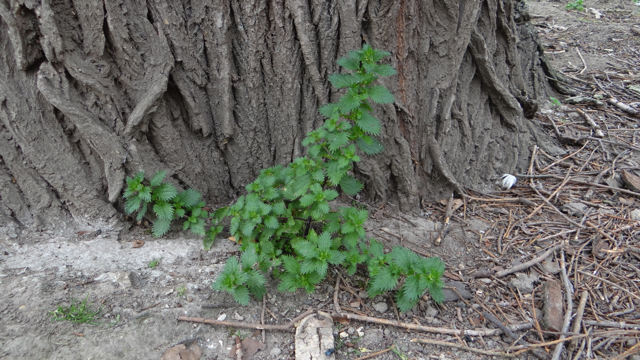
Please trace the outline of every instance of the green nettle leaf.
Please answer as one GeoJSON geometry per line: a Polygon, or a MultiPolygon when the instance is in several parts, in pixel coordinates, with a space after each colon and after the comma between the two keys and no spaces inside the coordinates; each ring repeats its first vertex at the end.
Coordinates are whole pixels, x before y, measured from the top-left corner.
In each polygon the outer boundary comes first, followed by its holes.
{"type": "Polygon", "coordinates": [[[198,219],[196,223],[192,224],[190,228],[191,232],[198,235],[205,236],[206,233],[205,228],[205,224],[203,219],[198,219]]]}
{"type": "Polygon", "coordinates": [[[307,207],[314,203],[316,201],[315,196],[314,196],[311,194],[306,194],[300,198],[300,205],[304,207],[307,207]]]}
{"type": "Polygon", "coordinates": [[[153,207],[153,210],[156,215],[159,219],[163,219],[172,220],[173,218],[174,210],[172,204],[164,202],[160,203],[156,203],[153,207]]]}
{"type": "Polygon", "coordinates": [[[266,218],[265,216],[264,222],[265,226],[271,229],[277,229],[280,225],[277,218],[274,216],[267,216],[266,218]]]}
{"type": "Polygon", "coordinates": [[[148,207],[148,203],[143,201],[142,206],[139,211],[137,216],[136,217],[136,221],[138,221],[142,220],[147,211],[148,207]]]}
{"type": "Polygon", "coordinates": [[[153,197],[161,201],[169,201],[173,199],[178,193],[174,186],[173,185],[166,183],[162,183],[162,184],[155,188],[153,192],[153,197]]]}
{"type": "Polygon", "coordinates": [[[330,161],[327,165],[327,175],[332,185],[338,185],[341,180],[346,173],[348,169],[341,167],[339,161],[330,161]]]}
{"type": "Polygon", "coordinates": [[[396,74],[396,70],[391,66],[386,64],[379,64],[374,67],[373,72],[381,76],[389,76],[394,75],[396,74]]]}
{"type": "Polygon", "coordinates": [[[153,224],[153,228],[152,230],[153,236],[157,237],[161,237],[169,231],[171,223],[171,219],[157,219],[153,224]]]}
{"type": "Polygon", "coordinates": [[[189,188],[189,189],[182,191],[178,196],[182,202],[184,207],[190,207],[195,206],[199,202],[201,198],[201,194],[198,192],[194,190],[189,188]]]}
{"type": "Polygon", "coordinates": [[[385,104],[394,102],[394,98],[390,91],[383,86],[374,86],[369,89],[369,95],[372,101],[381,104],[385,104]]]}
{"type": "Polygon", "coordinates": [[[378,140],[371,138],[367,136],[363,136],[362,138],[358,138],[356,141],[359,149],[368,155],[374,155],[380,153],[384,151],[384,147],[380,144],[378,140]]]}
{"type": "Polygon", "coordinates": [[[167,172],[163,170],[164,171],[158,171],[154,176],[150,182],[150,186],[154,188],[160,185],[162,182],[167,173],[167,172]]]}
{"type": "Polygon", "coordinates": [[[138,196],[133,196],[135,197],[130,197],[125,203],[125,213],[130,214],[134,212],[140,208],[140,206],[142,199],[138,196]]]}
{"type": "Polygon", "coordinates": [[[337,61],[338,64],[346,69],[354,71],[359,70],[360,66],[359,56],[355,53],[351,54],[351,53],[346,57],[342,58],[337,61]]]}
{"type": "Polygon", "coordinates": [[[381,129],[381,125],[378,119],[373,116],[367,111],[363,111],[360,117],[356,122],[356,125],[366,133],[374,135],[379,135],[381,129]]]}
{"type": "Polygon", "coordinates": [[[345,87],[349,87],[355,83],[355,80],[351,74],[333,74],[329,76],[329,80],[334,87],[338,89],[345,87]]]}
{"type": "Polygon", "coordinates": [[[361,99],[357,94],[349,93],[345,94],[347,95],[342,96],[338,103],[338,104],[342,113],[348,113],[358,108],[362,103],[361,99]]]}
{"type": "Polygon", "coordinates": [[[370,288],[375,291],[385,291],[393,289],[396,285],[398,280],[398,276],[393,273],[390,267],[385,267],[380,270],[372,279],[370,283],[370,288]]]}
{"type": "Polygon", "coordinates": [[[340,187],[342,191],[349,195],[355,195],[362,190],[363,186],[360,182],[351,176],[350,175],[347,175],[343,176],[339,183],[340,187]]]}
{"type": "Polygon", "coordinates": [[[328,135],[327,138],[329,142],[329,150],[331,151],[335,151],[344,146],[349,142],[349,134],[346,132],[335,132],[328,135]]]}
{"type": "Polygon", "coordinates": [[[248,305],[249,301],[249,291],[246,286],[240,286],[235,288],[232,292],[235,301],[242,305],[248,305]]]}
{"type": "Polygon", "coordinates": [[[152,200],[152,187],[142,186],[142,188],[139,192],[138,198],[139,197],[143,200],[149,202],[152,200]]]}

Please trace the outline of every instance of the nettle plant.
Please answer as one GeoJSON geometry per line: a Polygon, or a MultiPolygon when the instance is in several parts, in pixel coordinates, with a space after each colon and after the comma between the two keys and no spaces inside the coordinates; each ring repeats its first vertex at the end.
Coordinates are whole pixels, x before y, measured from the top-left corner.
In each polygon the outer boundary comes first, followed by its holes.
{"type": "Polygon", "coordinates": [[[153,234],[160,237],[169,230],[171,220],[185,218],[183,228],[204,236],[204,248],[210,249],[216,236],[223,231],[223,224],[229,224],[230,238],[239,244],[242,251],[239,261],[235,256],[228,259],[223,271],[212,285],[214,289],[231,293],[239,303],[248,305],[250,294],[260,299],[265,293],[265,276],[270,271],[279,282],[278,290],[293,292],[302,287],[310,294],[326,276],[330,265],[342,265],[351,276],[355,273],[359,264],[366,265],[371,278],[367,290],[371,297],[399,287],[396,295],[397,305],[402,312],[411,309],[427,289],[435,302],[443,301],[442,281],[445,265],[439,258],[424,258],[403,247],[396,247],[389,253],[384,252],[382,244],[373,239],[367,241],[364,224],[368,217],[367,211],[348,206],[338,207],[329,203],[339,196],[338,189],[349,195],[356,195],[364,186],[353,177],[353,164],[361,160],[358,154],[375,155],[385,150],[376,137],[380,134],[381,124],[372,114],[372,103],[384,104],[394,102],[393,96],[384,86],[374,85],[378,77],[396,74],[394,68],[379,61],[390,54],[364,45],[361,50],[353,51],[337,62],[348,72],[328,77],[334,87],[347,90],[338,102],[324,105],[319,110],[327,119],[321,127],[307,134],[302,144],[307,147],[308,156],[299,158],[286,166],[279,165],[262,170],[255,181],[246,186],[247,193],[233,204],[210,213],[204,210],[200,194],[191,189],[178,193],[172,185],[162,182],[166,173],[160,172],[145,186],[143,172],[127,180],[125,211],[130,214],[138,210],[137,220],[141,220],[151,203],[157,218],[153,226],[153,234]]]}

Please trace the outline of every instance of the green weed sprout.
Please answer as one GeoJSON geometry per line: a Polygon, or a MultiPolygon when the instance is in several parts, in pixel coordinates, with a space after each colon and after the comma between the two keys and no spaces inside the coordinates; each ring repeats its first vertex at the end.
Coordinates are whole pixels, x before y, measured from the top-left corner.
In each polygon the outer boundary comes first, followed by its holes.
{"type": "Polygon", "coordinates": [[[55,310],[48,313],[52,317],[52,321],[59,321],[66,320],[79,323],[86,323],[94,325],[100,324],[94,321],[94,318],[102,311],[102,307],[95,311],[91,309],[91,303],[87,304],[88,300],[88,296],[81,302],[77,300],[73,299],[71,305],[67,307],[60,306],[55,310]]]}
{"type": "Polygon", "coordinates": [[[568,10],[573,10],[582,11],[584,10],[583,1],[584,0],[575,0],[570,2],[564,7],[568,10]]]}

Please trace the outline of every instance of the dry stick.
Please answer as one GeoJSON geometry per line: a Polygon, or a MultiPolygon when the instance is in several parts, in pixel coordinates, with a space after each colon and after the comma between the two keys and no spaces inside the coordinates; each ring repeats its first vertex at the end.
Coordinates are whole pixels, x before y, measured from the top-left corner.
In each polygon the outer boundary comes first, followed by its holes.
{"type": "Polygon", "coordinates": [[[442,240],[450,230],[450,220],[452,213],[453,206],[454,200],[454,194],[452,193],[450,198],[447,204],[445,214],[445,218],[444,225],[434,243],[437,246],[441,245],[442,240]]]}
{"type": "MultiPolygon", "coordinates": [[[[561,250],[561,255],[560,259],[561,265],[561,273],[563,282],[565,289],[566,305],[566,309],[565,316],[562,329],[562,333],[566,333],[569,329],[571,322],[573,308],[572,297],[572,291],[568,276],[567,275],[566,267],[564,250],[561,250]]],[[[564,345],[564,342],[560,342],[555,350],[551,360],[558,360],[561,356],[564,345]]],[[[564,339],[566,335],[560,335],[560,339],[564,339]]]]}
{"type": "Polygon", "coordinates": [[[602,327],[619,328],[623,329],[640,330],[640,325],[634,324],[629,324],[607,321],[583,321],[586,325],[602,327]]]}
{"type": "MultiPolygon", "coordinates": [[[[486,311],[483,311],[482,314],[486,319],[493,323],[497,326],[507,335],[517,342],[515,344],[521,344],[525,346],[530,346],[530,344],[524,340],[518,337],[507,327],[499,320],[492,314],[486,311]]],[[[535,347],[532,351],[534,355],[540,359],[547,359],[546,353],[542,350],[535,347]]]]}
{"type": "Polygon", "coordinates": [[[613,237],[604,232],[597,226],[589,221],[584,222],[589,226],[593,228],[603,236],[607,238],[615,243],[618,242],[613,237]]]}
{"type": "Polygon", "coordinates": [[[585,275],[592,277],[608,284],[621,290],[634,297],[640,300],[640,296],[639,296],[632,292],[612,282],[597,276],[581,270],[575,270],[578,272],[585,275]]]}
{"type": "Polygon", "coordinates": [[[496,277],[502,277],[528,268],[543,261],[544,260],[555,251],[563,246],[563,244],[554,246],[541,255],[529,261],[513,267],[500,271],[495,274],[496,277]]]}
{"type": "Polygon", "coordinates": [[[337,276],[336,281],[336,283],[333,298],[334,306],[335,310],[338,314],[342,313],[342,310],[339,304],[338,297],[340,285],[340,276],[337,276]]]}
{"type": "MultiPolygon", "coordinates": [[[[582,292],[575,318],[573,323],[572,332],[577,333],[579,332],[582,325],[582,320],[585,308],[589,293],[586,290],[582,292]]],[[[577,341],[572,340],[568,347],[569,351],[575,349],[577,345],[577,341]]]]}
{"type": "Polygon", "coordinates": [[[629,356],[636,353],[640,353],[640,343],[638,343],[636,344],[623,353],[611,359],[614,360],[621,360],[625,359],[629,356]]]}
{"type": "Polygon", "coordinates": [[[551,207],[554,211],[560,215],[566,220],[573,225],[579,228],[584,228],[584,226],[572,220],[558,209],[545,198],[535,187],[531,187],[540,197],[547,205],[551,207]]]}
{"type": "MultiPolygon", "coordinates": [[[[341,314],[330,314],[334,321],[347,319],[367,322],[372,323],[388,325],[405,328],[410,330],[434,333],[464,336],[462,335],[477,336],[489,336],[500,335],[503,331],[499,329],[471,330],[454,329],[435,327],[425,326],[418,324],[410,323],[406,323],[398,321],[372,317],[347,313],[341,314]]],[[[529,330],[532,326],[532,323],[523,323],[506,327],[511,331],[529,330]]]]}
{"type": "Polygon", "coordinates": [[[434,345],[452,347],[467,351],[473,352],[486,355],[495,356],[512,357],[516,356],[513,354],[502,352],[485,350],[474,348],[469,347],[459,344],[442,341],[427,339],[421,339],[415,338],[410,341],[414,342],[434,345]]]}
{"type": "Polygon", "coordinates": [[[600,138],[604,138],[604,134],[600,126],[587,114],[580,109],[579,108],[575,108],[575,109],[579,114],[583,116],[591,128],[594,130],[596,137],[600,138]]]}
{"type": "MultiPolygon", "coordinates": [[[[264,324],[264,317],[266,306],[266,294],[263,294],[263,304],[261,314],[261,324],[264,324]]],[[[266,334],[265,330],[263,330],[261,331],[262,337],[262,342],[265,343],[266,343],[266,334]]]]}
{"type": "MultiPolygon", "coordinates": [[[[620,188],[616,187],[589,182],[572,179],[571,178],[570,182],[597,187],[612,190],[631,195],[638,197],[640,197],[640,193],[620,188]]],[[[550,176],[557,179],[563,179],[562,177],[556,176],[550,176]]]]}
{"type": "Polygon", "coordinates": [[[582,151],[589,143],[589,141],[586,141],[582,148],[571,154],[559,160],[555,161],[549,165],[539,171],[544,172],[545,172],[550,168],[568,159],[569,159],[582,151]]]}
{"type": "Polygon", "coordinates": [[[395,344],[388,348],[380,351],[375,352],[371,354],[354,359],[355,360],[363,360],[371,358],[385,353],[391,350],[395,347],[395,344]]]}
{"type": "Polygon", "coordinates": [[[626,112],[634,116],[636,116],[640,115],[640,112],[614,98],[606,99],[607,103],[608,103],[615,106],[621,110],[626,112]]]}
{"type": "Polygon", "coordinates": [[[235,336],[235,345],[236,349],[235,354],[236,356],[236,360],[241,360],[243,359],[243,355],[241,343],[239,336],[235,336]]]}
{"type": "Polygon", "coordinates": [[[584,59],[579,50],[580,49],[576,47],[576,50],[584,66],[584,67],[580,72],[579,74],[583,74],[587,69],[588,68],[586,63],[584,59]]]}
{"type": "Polygon", "coordinates": [[[232,321],[221,321],[210,319],[180,316],[176,319],[179,321],[184,321],[191,322],[204,323],[214,325],[219,325],[235,327],[247,328],[263,330],[279,330],[286,331],[291,329],[296,323],[296,322],[305,317],[313,312],[313,308],[309,308],[309,309],[289,322],[288,324],[280,325],[259,324],[247,323],[232,321]]]}

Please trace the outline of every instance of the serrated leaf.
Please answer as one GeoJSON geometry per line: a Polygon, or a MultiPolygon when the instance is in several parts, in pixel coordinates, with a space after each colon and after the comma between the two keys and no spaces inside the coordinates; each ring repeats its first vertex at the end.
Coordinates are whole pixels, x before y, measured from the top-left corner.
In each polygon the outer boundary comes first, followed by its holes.
{"type": "Polygon", "coordinates": [[[153,223],[153,227],[152,232],[154,237],[160,237],[167,233],[170,228],[171,220],[169,219],[158,219],[153,223]]]}
{"type": "Polygon", "coordinates": [[[346,175],[344,176],[343,176],[339,183],[340,187],[342,191],[349,195],[355,195],[362,190],[363,186],[364,185],[350,175],[346,175]]]}
{"type": "Polygon", "coordinates": [[[126,214],[130,214],[134,212],[140,208],[140,205],[142,200],[139,196],[135,196],[126,200],[125,205],[125,210],[126,214]]]}
{"type": "Polygon", "coordinates": [[[381,125],[378,119],[371,115],[370,111],[362,111],[360,118],[356,120],[356,125],[366,133],[369,134],[376,135],[380,135],[381,125]]]}
{"type": "Polygon", "coordinates": [[[380,153],[384,151],[384,147],[375,139],[367,136],[357,139],[356,142],[359,149],[368,155],[374,155],[380,153]]]}
{"type": "Polygon", "coordinates": [[[334,132],[327,135],[327,140],[329,144],[329,150],[333,152],[346,145],[349,141],[349,134],[346,132],[334,132]]]}
{"type": "Polygon", "coordinates": [[[315,245],[308,241],[299,241],[293,245],[294,249],[295,249],[297,254],[305,258],[313,258],[317,257],[318,251],[317,252],[317,247],[315,245]]]}
{"type": "Polygon", "coordinates": [[[413,267],[413,261],[416,257],[415,253],[405,247],[395,246],[392,251],[393,257],[397,266],[407,272],[411,271],[413,267]]]}
{"type": "Polygon", "coordinates": [[[373,72],[381,76],[389,76],[394,75],[396,74],[396,70],[391,66],[387,64],[378,64],[374,67],[373,72]]]}
{"type": "Polygon", "coordinates": [[[241,228],[242,234],[248,237],[250,237],[255,227],[255,223],[251,221],[245,221],[241,228]]]}
{"type": "Polygon", "coordinates": [[[327,262],[334,265],[338,265],[342,264],[346,257],[342,252],[335,250],[331,250],[330,252],[330,256],[327,260],[327,262]]]}
{"type": "Polygon", "coordinates": [[[174,210],[172,204],[164,202],[160,202],[162,203],[157,203],[153,206],[153,210],[157,217],[160,219],[172,220],[173,218],[174,210]]]}
{"type": "Polygon", "coordinates": [[[330,184],[334,186],[338,184],[346,173],[347,169],[340,166],[339,162],[334,160],[327,163],[327,175],[330,181],[330,184]]]}
{"type": "Polygon", "coordinates": [[[338,60],[337,64],[345,68],[346,69],[354,71],[358,70],[360,66],[360,62],[357,57],[357,55],[353,56],[355,57],[350,56],[344,57],[338,60]]]}
{"type": "Polygon", "coordinates": [[[243,305],[248,305],[249,301],[249,291],[246,286],[240,286],[235,288],[232,292],[235,301],[243,305]]]}
{"type": "Polygon", "coordinates": [[[291,185],[291,189],[290,190],[293,197],[292,200],[304,194],[308,189],[311,184],[312,180],[311,175],[307,173],[303,175],[296,178],[291,185]]]}
{"type": "Polygon", "coordinates": [[[276,215],[284,215],[286,211],[286,207],[283,201],[280,201],[272,206],[272,212],[276,215]]]}
{"type": "Polygon", "coordinates": [[[322,250],[329,250],[331,247],[332,243],[332,239],[330,234],[328,233],[322,233],[317,239],[317,244],[319,249],[322,250]]]}
{"type": "Polygon", "coordinates": [[[371,100],[379,104],[385,104],[394,102],[394,97],[388,89],[383,86],[377,85],[379,86],[374,86],[370,88],[368,93],[371,100]]]}
{"type": "Polygon", "coordinates": [[[300,198],[300,205],[304,207],[307,207],[314,203],[316,201],[315,196],[314,196],[310,194],[306,194],[300,198]]]}
{"type": "Polygon", "coordinates": [[[339,113],[339,108],[338,104],[333,103],[329,103],[324,105],[319,108],[319,113],[324,116],[328,118],[338,117],[339,113]]]}
{"type": "Polygon", "coordinates": [[[371,289],[378,291],[385,291],[393,289],[396,285],[398,278],[396,275],[394,275],[389,267],[385,267],[387,268],[383,268],[375,275],[370,283],[371,289]]]}
{"type": "Polygon", "coordinates": [[[240,261],[244,269],[248,269],[252,268],[253,265],[258,262],[258,256],[256,252],[255,246],[257,246],[255,244],[251,243],[247,249],[242,253],[240,261]]]}
{"type": "Polygon", "coordinates": [[[314,180],[315,180],[321,183],[322,182],[324,181],[324,169],[320,168],[312,172],[311,174],[314,180]]]}
{"type": "Polygon", "coordinates": [[[141,207],[136,217],[136,221],[138,221],[142,220],[142,219],[146,213],[148,208],[148,204],[145,200],[145,202],[143,202],[141,207]]]}
{"type": "Polygon", "coordinates": [[[239,216],[233,216],[230,223],[230,228],[229,233],[230,231],[231,236],[235,236],[237,232],[240,225],[240,220],[241,220],[239,216]]]}
{"type": "Polygon", "coordinates": [[[358,96],[351,94],[344,94],[340,99],[338,103],[341,112],[347,114],[356,109],[362,104],[362,101],[359,96],[358,96]]]}
{"type": "Polygon", "coordinates": [[[202,219],[198,219],[198,220],[194,225],[193,223],[190,227],[191,232],[198,235],[205,236],[204,220],[202,219]]]}
{"type": "Polygon", "coordinates": [[[138,197],[145,201],[150,202],[151,200],[151,196],[152,188],[147,186],[142,186],[142,188],[139,192],[138,197]]]}
{"type": "Polygon", "coordinates": [[[396,305],[401,312],[405,312],[412,309],[418,301],[418,299],[414,299],[414,300],[408,298],[404,296],[403,295],[402,291],[399,291],[396,297],[396,305]]]}
{"type": "Polygon", "coordinates": [[[182,218],[185,214],[185,210],[180,208],[181,209],[176,209],[175,212],[175,216],[176,220],[178,218],[182,218]]]}
{"type": "Polygon", "coordinates": [[[331,201],[338,197],[338,192],[332,189],[328,189],[324,191],[324,199],[327,201],[331,201]]]}
{"type": "Polygon", "coordinates": [[[265,226],[272,229],[277,229],[280,225],[276,217],[274,216],[267,216],[266,218],[265,216],[264,222],[265,226]]]}
{"type": "Polygon", "coordinates": [[[189,189],[182,191],[179,195],[179,196],[183,203],[185,207],[190,207],[195,206],[199,202],[201,198],[201,194],[193,189],[189,188],[189,189]]]}
{"type": "Polygon", "coordinates": [[[163,171],[159,171],[155,174],[150,182],[150,186],[155,188],[155,187],[159,186],[162,182],[167,173],[166,171],[162,170],[163,171]]]}
{"type": "Polygon", "coordinates": [[[154,197],[159,200],[164,201],[169,201],[173,199],[178,193],[174,186],[170,184],[166,183],[162,183],[162,184],[155,188],[153,192],[153,197],[154,197]]]}
{"type": "Polygon", "coordinates": [[[329,76],[329,80],[334,87],[338,89],[345,87],[348,87],[352,85],[356,82],[352,75],[350,74],[337,74],[337,73],[329,76]]]}

